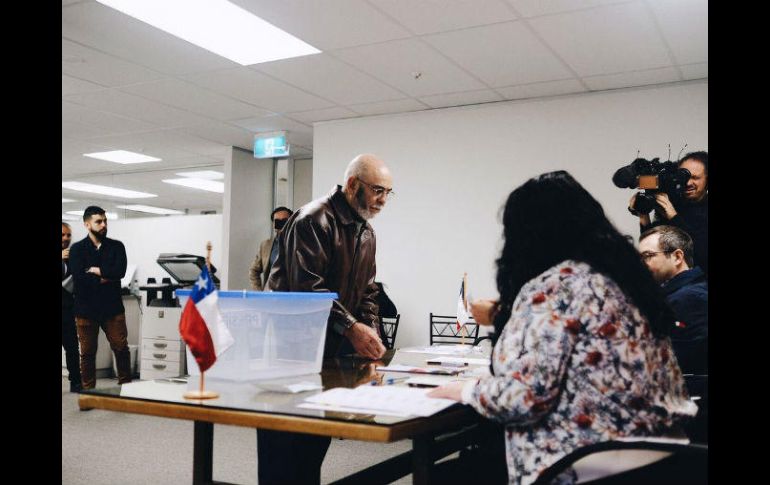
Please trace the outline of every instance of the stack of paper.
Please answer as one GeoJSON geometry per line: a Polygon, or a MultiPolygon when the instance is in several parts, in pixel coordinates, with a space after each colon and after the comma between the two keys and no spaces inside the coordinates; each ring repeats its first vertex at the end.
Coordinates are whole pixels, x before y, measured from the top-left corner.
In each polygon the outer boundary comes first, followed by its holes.
{"type": "Polygon", "coordinates": [[[452,400],[426,397],[429,390],[397,386],[360,386],[354,389],[344,388],[335,388],[307,398],[298,407],[365,414],[386,415],[402,417],[416,416],[425,417],[432,415],[457,403],[452,400]]]}

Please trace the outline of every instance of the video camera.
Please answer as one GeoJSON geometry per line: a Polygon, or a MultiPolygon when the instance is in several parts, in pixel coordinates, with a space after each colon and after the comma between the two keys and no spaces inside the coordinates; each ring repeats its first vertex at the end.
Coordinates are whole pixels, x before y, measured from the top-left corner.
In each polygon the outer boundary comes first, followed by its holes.
{"type": "Polygon", "coordinates": [[[638,192],[635,201],[634,206],[629,208],[633,215],[647,214],[656,207],[655,193],[665,192],[673,203],[681,199],[691,174],[689,170],[679,167],[677,162],[670,161],[660,162],[658,157],[651,160],[637,158],[630,164],[617,170],[611,179],[618,188],[626,188],[643,189],[645,192],[638,192]]]}

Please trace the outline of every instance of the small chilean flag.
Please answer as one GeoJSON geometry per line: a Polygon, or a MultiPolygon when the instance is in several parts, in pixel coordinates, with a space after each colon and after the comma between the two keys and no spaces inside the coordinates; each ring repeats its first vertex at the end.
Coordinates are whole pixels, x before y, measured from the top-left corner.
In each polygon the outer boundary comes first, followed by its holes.
{"type": "Polygon", "coordinates": [[[182,314],[179,326],[180,334],[198,363],[201,372],[204,372],[213,365],[217,357],[233,344],[234,340],[223,320],[218,308],[218,293],[209,273],[208,269],[205,265],[191,292],[182,314]]]}

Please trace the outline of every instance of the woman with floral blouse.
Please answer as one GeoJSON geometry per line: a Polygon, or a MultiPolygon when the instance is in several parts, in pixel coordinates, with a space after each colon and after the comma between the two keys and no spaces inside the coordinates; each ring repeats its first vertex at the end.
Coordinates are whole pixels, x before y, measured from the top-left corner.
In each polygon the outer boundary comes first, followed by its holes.
{"type": "MultiPolygon", "coordinates": [[[[504,423],[509,484],[530,484],[548,467],[577,448],[622,437],[663,436],[679,429],[679,419],[696,414],[697,407],[688,399],[683,379],[667,335],[675,320],[633,245],[612,226],[599,203],[564,170],[532,178],[510,194],[503,213],[505,243],[497,265],[497,283],[500,300],[474,302],[473,313],[479,323],[494,323],[497,338],[492,355],[492,376],[465,383],[459,382],[437,388],[429,395],[454,399],[469,404],[485,417],[504,423]]],[[[572,473],[559,479],[575,478],[572,473]]]]}

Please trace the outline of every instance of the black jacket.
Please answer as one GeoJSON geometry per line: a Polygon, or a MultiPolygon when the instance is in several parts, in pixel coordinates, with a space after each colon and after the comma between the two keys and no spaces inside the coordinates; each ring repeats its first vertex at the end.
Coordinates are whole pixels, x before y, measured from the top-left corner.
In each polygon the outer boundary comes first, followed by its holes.
{"type": "Polygon", "coordinates": [[[678,322],[671,334],[672,346],[676,355],[683,373],[702,374],[708,374],[708,283],[706,276],[698,266],[694,268],[680,273],[662,285],[667,301],[672,309],[678,322]]]}

